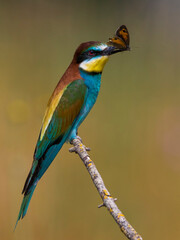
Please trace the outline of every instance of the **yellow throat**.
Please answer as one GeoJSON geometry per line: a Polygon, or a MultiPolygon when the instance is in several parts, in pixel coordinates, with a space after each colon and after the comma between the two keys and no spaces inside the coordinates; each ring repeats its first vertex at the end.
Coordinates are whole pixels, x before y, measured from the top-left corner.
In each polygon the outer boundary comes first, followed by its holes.
{"type": "Polygon", "coordinates": [[[100,73],[102,72],[105,65],[108,60],[108,56],[98,56],[100,57],[95,57],[89,60],[86,60],[81,63],[79,67],[85,71],[90,72],[95,72],[100,73]]]}

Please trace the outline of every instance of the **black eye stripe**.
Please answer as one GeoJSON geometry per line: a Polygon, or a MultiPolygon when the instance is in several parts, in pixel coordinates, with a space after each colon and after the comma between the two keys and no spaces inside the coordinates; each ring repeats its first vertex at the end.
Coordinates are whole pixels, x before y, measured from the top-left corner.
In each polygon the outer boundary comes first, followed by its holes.
{"type": "Polygon", "coordinates": [[[80,54],[77,59],[77,63],[81,63],[83,61],[87,59],[90,59],[94,57],[102,54],[102,51],[90,49],[80,54]]]}
{"type": "Polygon", "coordinates": [[[89,50],[85,52],[87,55],[91,55],[92,57],[92,54],[96,55],[96,56],[101,54],[101,51],[97,50],[89,50]]]}

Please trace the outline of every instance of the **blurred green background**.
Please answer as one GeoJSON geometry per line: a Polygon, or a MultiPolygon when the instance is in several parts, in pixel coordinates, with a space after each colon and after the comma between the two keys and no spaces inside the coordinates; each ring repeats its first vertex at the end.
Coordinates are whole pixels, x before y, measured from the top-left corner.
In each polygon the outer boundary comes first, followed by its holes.
{"type": "Polygon", "coordinates": [[[130,222],[145,239],[180,239],[179,221],[180,207],[180,70],[180,4],[179,0],[129,1],[102,0],[96,1],[72,1],[38,0],[36,1],[0,1],[0,107],[2,111],[0,115],[0,194],[0,239],[13,240],[35,240],[64,239],[69,240],[126,239],[112,218],[106,210],[97,208],[101,200],[89,176],[80,159],[75,155],[68,152],[69,145],[64,146],[60,153],[38,185],[33,197],[26,217],[19,223],[15,233],[13,231],[22,198],[21,191],[31,165],[34,150],[47,102],[55,86],[70,62],[77,46],[82,42],[92,40],[107,41],[121,24],[125,24],[129,29],[131,41],[131,51],[113,55],[104,70],[101,91],[94,109],[79,129],[79,133],[85,144],[93,149],[90,154],[102,176],[107,187],[113,196],[118,198],[117,204],[130,222]]]}

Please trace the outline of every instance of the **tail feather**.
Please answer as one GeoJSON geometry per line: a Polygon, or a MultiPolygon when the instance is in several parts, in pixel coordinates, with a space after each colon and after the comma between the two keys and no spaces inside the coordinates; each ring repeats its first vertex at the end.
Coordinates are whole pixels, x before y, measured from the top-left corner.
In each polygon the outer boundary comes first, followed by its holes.
{"type": "Polygon", "coordinates": [[[23,218],[26,214],[27,210],[34,191],[38,182],[46,171],[52,162],[64,143],[67,137],[68,132],[59,144],[52,145],[46,152],[45,156],[38,160],[34,160],[33,163],[32,167],[29,173],[27,178],[22,192],[24,195],[23,201],[22,202],[17,220],[15,226],[14,230],[15,230],[19,220],[23,218]]]}
{"type": "Polygon", "coordinates": [[[33,194],[36,186],[33,186],[32,190],[26,195],[25,194],[22,202],[19,213],[15,226],[14,231],[15,231],[17,225],[19,220],[23,218],[25,217],[23,216],[25,216],[28,209],[29,204],[33,194]]]}
{"type": "Polygon", "coordinates": [[[34,174],[38,164],[38,160],[34,160],[33,163],[32,167],[28,175],[23,188],[22,193],[27,194],[27,189],[31,187],[33,184],[30,184],[30,182],[34,174]]]}

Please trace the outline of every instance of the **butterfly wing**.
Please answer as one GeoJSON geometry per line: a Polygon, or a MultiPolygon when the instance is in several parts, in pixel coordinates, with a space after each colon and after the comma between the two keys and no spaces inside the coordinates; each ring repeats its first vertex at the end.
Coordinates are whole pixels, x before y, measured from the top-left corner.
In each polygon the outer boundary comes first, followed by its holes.
{"type": "Polygon", "coordinates": [[[108,44],[112,45],[118,49],[123,51],[129,49],[129,45],[130,41],[129,33],[127,27],[124,25],[121,26],[117,29],[116,34],[114,37],[109,39],[108,44]]]}
{"type": "Polygon", "coordinates": [[[118,28],[116,32],[116,36],[120,38],[122,40],[123,40],[127,47],[128,45],[129,47],[130,39],[130,38],[128,30],[126,26],[125,25],[121,25],[123,26],[120,26],[120,28],[118,28]]]}

